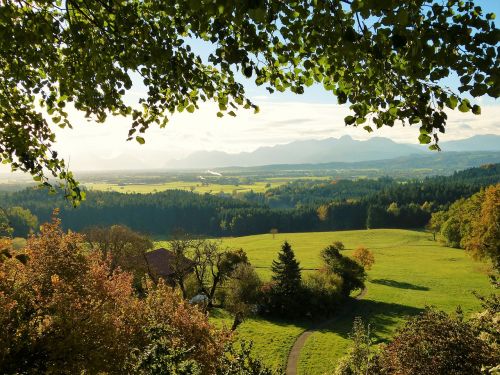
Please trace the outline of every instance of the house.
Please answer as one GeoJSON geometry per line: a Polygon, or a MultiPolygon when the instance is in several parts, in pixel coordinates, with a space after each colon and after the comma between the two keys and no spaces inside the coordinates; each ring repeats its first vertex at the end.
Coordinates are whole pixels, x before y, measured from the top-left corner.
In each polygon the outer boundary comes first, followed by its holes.
{"type": "Polygon", "coordinates": [[[152,277],[157,278],[161,277],[172,285],[177,277],[182,277],[194,271],[195,262],[183,256],[178,256],[172,251],[163,248],[159,248],[146,253],[146,259],[152,277]]]}

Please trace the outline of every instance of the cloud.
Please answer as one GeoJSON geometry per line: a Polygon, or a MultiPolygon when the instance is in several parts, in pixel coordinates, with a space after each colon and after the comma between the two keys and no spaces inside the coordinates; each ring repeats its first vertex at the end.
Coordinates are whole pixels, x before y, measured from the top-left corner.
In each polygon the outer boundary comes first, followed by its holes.
{"type": "MultiPolygon", "coordinates": [[[[418,144],[419,126],[406,126],[396,125],[392,128],[384,127],[377,129],[371,134],[360,128],[344,125],[343,118],[350,113],[346,105],[298,102],[274,102],[267,100],[259,103],[261,111],[255,115],[252,110],[237,110],[237,117],[225,116],[219,119],[216,115],[218,109],[215,103],[204,103],[194,114],[182,113],[173,115],[166,128],[153,127],[145,133],[146,145],[140,145],[134,141],[125,142],[131,121],[122,117],[110,117],[105,124],[96,124],[88,121],[79,113],[70,110],[70,115],[75,125],[74,130],[56,128],[57,142],[55,147],[65,158],[71,158],[71,166],[75,169],[97,169],[115,163],[117,167],[126,167],[128,163],[140,161],[146,167],[153,168],[162,167],[165,160],[182,158],[193,152],[201,150],[217,150],[234,153],[254,150],[259,147],[287,143],[299,140],[318,139],[347,135],[360,140],[375,136],[390,138],[397,142],[418,144]]],[[[455,111],[448,112],[447,133],[440,136],[442,141],[446,141],[464,138],[477,134],[500,134],[500,105],[483,105],[481,116],[455,111]]]]}

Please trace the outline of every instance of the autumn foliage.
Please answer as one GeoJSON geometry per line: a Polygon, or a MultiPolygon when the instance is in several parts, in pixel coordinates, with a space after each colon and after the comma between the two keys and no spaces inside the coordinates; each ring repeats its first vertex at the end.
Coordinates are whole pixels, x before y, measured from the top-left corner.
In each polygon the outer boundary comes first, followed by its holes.
{"type": "Polygon", "coordinates": [[[40,234],[29,239],[21,257],[12,250],[0,259],[0,373],[15,373],[132,373],[134,359],[151,346],[151,329],[160,326],[165,327],[162,342],[175,351],[183,351],[188,359],[196,362],[196,366],[205,374],[215,373],[231,338],[228,332],[215,329],[198,309],[184,302],[180,295],[161,282],[157,285],[145,281],[145,298],[138,298],[132,286],[133,275],[117,269],[112,269],[110,259],[95,251],[89,251],[81,234],[62,232],[59,219],[54,218],[52,222],[42,226],[40,234]]]}
{"type": "Polygon", "coordinates": [[[353,258],[367,270],[370,270],[374,263],[375,263],[375,259],[373,253],[369,250],[366,248],[362,246],[360,246],[355,250],[353,254],[353,258]]]}

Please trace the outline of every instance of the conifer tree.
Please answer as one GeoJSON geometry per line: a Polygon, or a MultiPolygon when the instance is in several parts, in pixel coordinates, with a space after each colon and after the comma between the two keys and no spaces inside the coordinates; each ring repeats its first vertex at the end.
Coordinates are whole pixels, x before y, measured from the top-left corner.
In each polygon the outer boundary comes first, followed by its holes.
{"type": "Polygon", "coordinates": [[[301,272],[299,263],[296,259],[293,251],[289,243],[285,241],[282,246],[281,252],[278,255],[278,260],[273,260],[272,267],[271,266],[273,273],[272,280],[276,282],[280,292],[284,295],[291,295],[295,293],[300,289],[301,279],[301,272]]]}

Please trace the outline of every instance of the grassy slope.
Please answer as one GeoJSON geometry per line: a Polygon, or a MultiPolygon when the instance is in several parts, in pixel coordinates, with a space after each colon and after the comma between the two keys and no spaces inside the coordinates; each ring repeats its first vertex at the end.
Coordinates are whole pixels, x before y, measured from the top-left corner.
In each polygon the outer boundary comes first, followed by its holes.
{"type": "MultiPolygon", "coordinates": [[[[405,315],[416,314],[426,305],[432,305],[451,312],[460,304],[466,314],[478,308],[478,303],[469,291],[474,290],[485,292],[490,288],[482,264],[473,262],[463,251],[441,247],[426,233],[413,231],[382,230],[278,234],[274,240],[270,234],[227,239],[224,244],[245,249],[252,263],[264,279],[270,278],[270,264],[275,257],[283,240],[287,239],[291,244],[303,268],[313,268],[319,265],[319,251],[334,240],[341,240],[346,246],[345,254],[350,254],[355,247],[362,245],[372,249],[376,258],[376,264],[369,273],[368,292],[364,300],[353,302],[353,312],[337,320],[327,329],[310,337],[301,353],[299,368],[301,374],[323,374],[331,370],[338,358],[344,354],[348,344],[347,335],[351,328],[353,318],[360,315],[372,323],[376,336],[382,340],[388,337],[405,315]]],[[[285,364],[287,354],[293,342],[304,327],[299,324],[289,324],[259,320],[247,320],[238,330],[241,337],[253,340],[256,352],[270,365],[285,364]]],[[[220,311],[215,318],[220,324],[223,320],[230,325],[230,318],[220,311]]]]}

